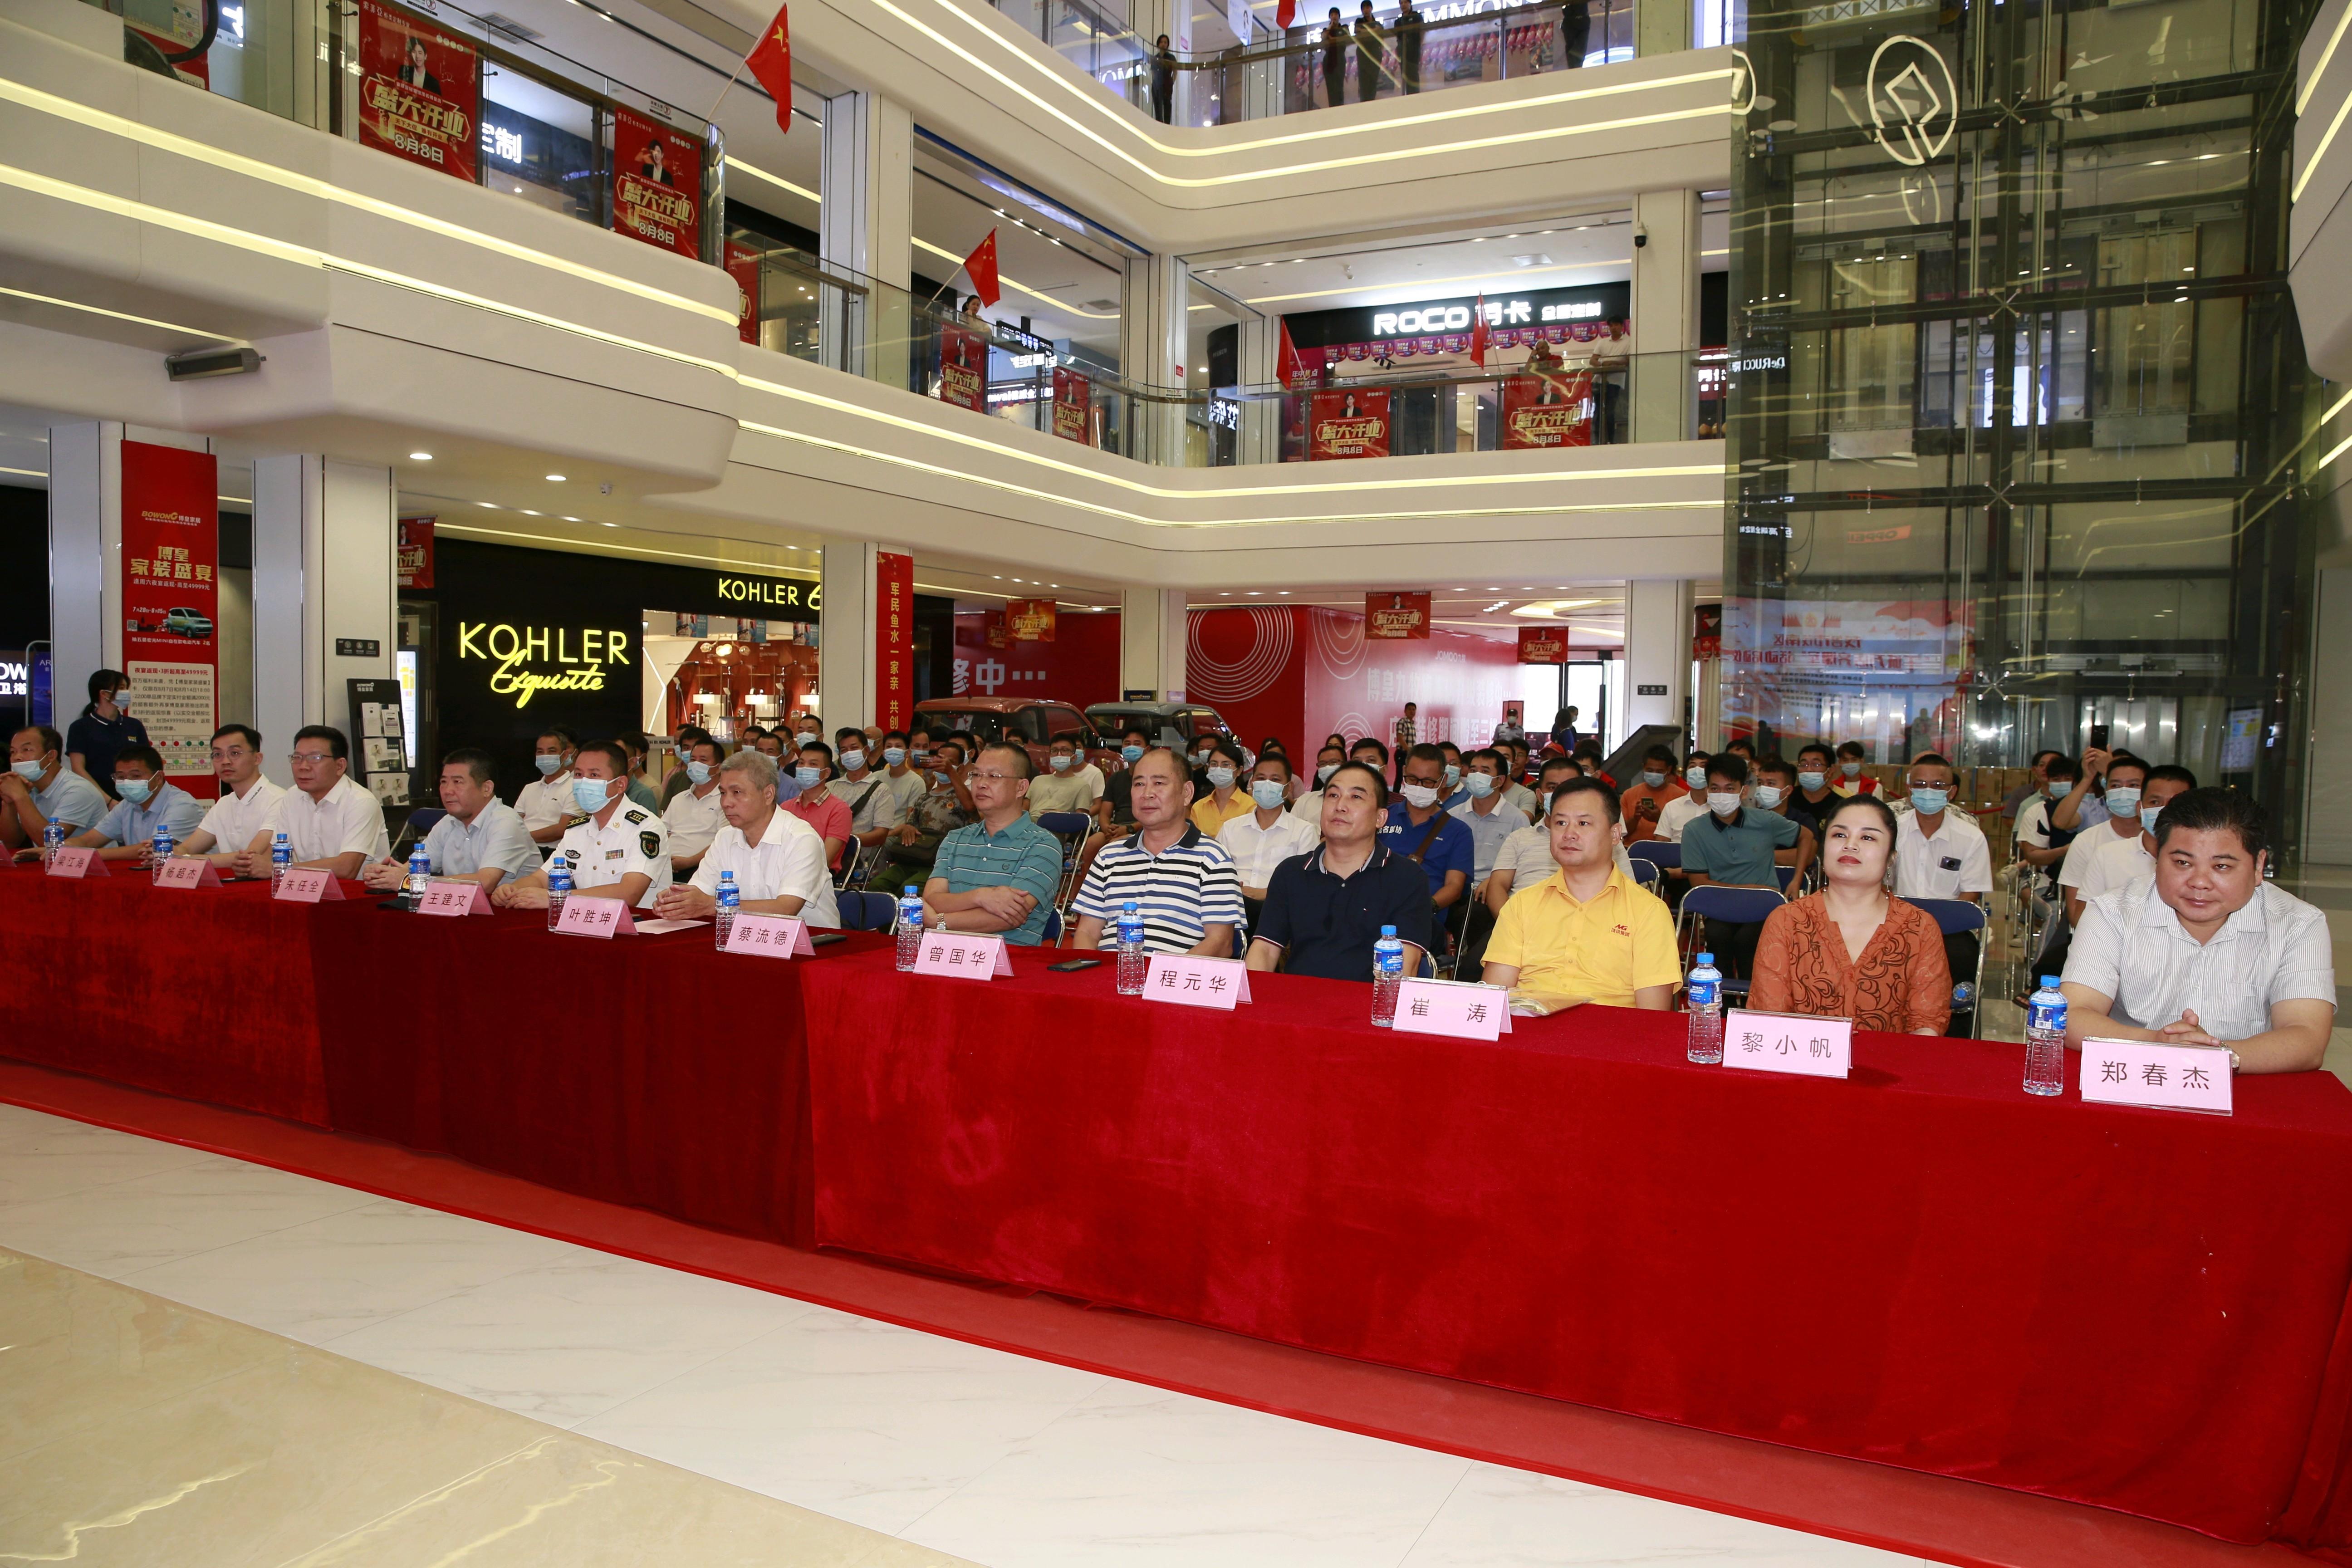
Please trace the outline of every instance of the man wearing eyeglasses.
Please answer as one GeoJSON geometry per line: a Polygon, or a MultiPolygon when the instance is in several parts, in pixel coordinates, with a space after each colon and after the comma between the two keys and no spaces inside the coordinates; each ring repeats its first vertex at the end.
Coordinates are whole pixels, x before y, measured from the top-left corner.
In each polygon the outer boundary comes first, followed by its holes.
{"type": "Polygon", "coordinates": [[[1025,748],[999,742],[984,745],[962,781],[981,820],[945,835],[923,889],[925,930],[1002,934],[1011,945],[1040,944],[1063,864],[1060,842],[1026,815],[1026,796],[1033,768],[1025,748]]]}
{"type": "Polygon", "coordinates": [[[295,788],[286,792],[235,864],[240,877],[265,878],[271,873],[273,837],[278,831],[287,833],[295,867],[329,869],[340,879],[356,879],[365,863],[388,858],[391,849],[381,806],[373,795],[348,778],[348,742],[341,731],[328,726],[307,726],[296,733],[290,759],[295,788]]]}
{"type": "Polygon", "coordinates": [[[179,846],[178,855],[208,858],[219,870],[233,870],[235,859],[262,829],[286,792],[261,773],[262,738],[257,731],[238,722],[219,727],[212,738],[210,754],[218,783],[218,795],[193,833],[179,846]]]}

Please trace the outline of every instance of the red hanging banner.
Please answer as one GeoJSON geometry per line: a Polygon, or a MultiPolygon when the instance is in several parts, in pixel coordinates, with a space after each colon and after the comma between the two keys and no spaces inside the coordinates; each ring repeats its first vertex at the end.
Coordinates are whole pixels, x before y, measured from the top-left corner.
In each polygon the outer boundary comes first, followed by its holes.
{"type": "Polygon", "coordinates": [[[1050,599],[1009,600],[1005,612],[1010,641],[1053,643],[1055,639],[1055,602],[1050,599]]]}
{"type": "Polygon", "coordinates": [[[761,304],[760,254],[750,247],[730,241],[725,247],[725,266],[739,289],[739,336],[743,342],[757,344],[760,339],[761,304]]]}
{"type": "Polygon", "coordinates": [[[877,556],[875,700],[874,722],[886,731],[905,730],[913,719],[914,695],[913,662],[914,647],[912,556],[881,551],[877,556]]]}
{"type": "Polygon", "coordinates": [[[375,0],[359,0],[359,131],[361,142],[472,183],[478,174],[479,57],[472,44],[422,17],[375,0]]]}
{"type": "Polygon", "coordinates": [[[1053,431],[1055,435],[1075,442],[1091,445],[1090,415],[1090,381],[1075,371],[1056,366],[1053,373],[1053,431]]]}
{"type": "Polygon", "coordinates": [[[1568,645],[1564,629],[1546,627],[1520,627],[1517,636],[1517,659],[1520,664],[1543,664],[1560,665],[1567,663],[1568,645]]]}
{"type": "Polygon", "coordinates": [[[701,147],[696,140],[626,109],[614,110],[614,164],[613,229],[690,258],[700,257],[701,147]]]}
{"type": "Polygon", "coordinates": [[[434,588],[434,573],[436,517],[401,518],[397,522],[396,578],[399,588],[434,588]]]}
{"type": "Polygon", "coordinates": [[[164,763],[166,775],[194,796],[212,799],[218,792],[209,756],[211,735],[217,724],[218,562],[217,463],[213,454],[127,441],[121,442],[120,599],[123,619],[122,667],[137,697],[140,719],[164,763]]]}
{"type": "Polygon", "coordinates": [[[1365,614],[1365,636],[1371,640],[1428,640],[1431,633],[1432,595],[1425,592],[1367,594],[1365,614]]]}
{"type": "Polygon", "coordinates": [[[1511,376],[1501,383],[1501,432],[1499,445],[1503,449],[1591,446],[1591,378],[1588,373],[1511,376]]]}
{"type": "Polygon", "coordinates": [[[745,62],[754,78],[774,100],[779,131],[788,134],[792,128],[792,62],[788,26],[788,5],[781,5],[760,41],[749,54],[745,62]]]}
{"type": "Polygon", "coordinates": [[[943,324],[940,330],[939,398],[943,401],[975,412],[986,413],[986,385],[989,359],[989,339],[978,331],[943,324]]]}
{"type": "Polygon", "coordinates": [[[1314,460],[1342,458],[1384,458],[1390,454],[1390,393],[1386,390],[1350,390],[1315,392],[1310,398],[1308,458],[1314,460]]]}

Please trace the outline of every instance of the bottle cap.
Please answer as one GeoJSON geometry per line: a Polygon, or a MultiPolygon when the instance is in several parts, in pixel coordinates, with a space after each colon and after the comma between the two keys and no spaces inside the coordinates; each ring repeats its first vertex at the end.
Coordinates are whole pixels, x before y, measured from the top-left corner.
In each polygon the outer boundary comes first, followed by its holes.
{"type": "Polygon", "coordinates": [[[1137,902],[1129,900],[1123,903],[1123,912],[1129,913],[1135,913],[1138,910],[1137,902]]]}
{"type": "Polygon", "coordinates": [[[2043,988],[2057,989],[2060,984],[2060,977],[2052,975],[2042,975],[2040,984],[2043,988]]]}
{"type": "Polygon", "coordinates": [[[1396,926],[1384,924],[1381,928],[1381,935],[1382,939],[1393,938],[1396,934],[1396,926]]]}
{"type": "Polygon", "coordinates": [[[1700,965],[1711,965],[1714,960],[1711,952],[1703,952],[1696,954],[1696,963],[1700,965]]]}

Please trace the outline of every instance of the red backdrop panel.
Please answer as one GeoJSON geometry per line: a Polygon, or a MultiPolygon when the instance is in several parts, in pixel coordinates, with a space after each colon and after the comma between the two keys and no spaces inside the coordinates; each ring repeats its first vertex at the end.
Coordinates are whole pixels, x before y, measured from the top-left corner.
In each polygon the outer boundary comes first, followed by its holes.
{"type": "Polygon", "coordinates": [[[1003,646],[992,646],[986,633],[987,615],[970,611],[957,615],[953,689],[955,695],[1031,698],[1066,702],[1079,707],[1119,699],[1119,617],[1116,613],[1076,614],[1056,616],[1054,642],[1003,639],[1003,646]]]}
{"type": "Polygon", "coordinates": [[[121,445],[120,590],[124,621],[121,666],[131,680],[139,716],[172,781],[197,798],[215,798],[218,788],[209,760],[210,737],[217,722],[218,560],[217,459],[211,454],[125,440],[121,445]]]}

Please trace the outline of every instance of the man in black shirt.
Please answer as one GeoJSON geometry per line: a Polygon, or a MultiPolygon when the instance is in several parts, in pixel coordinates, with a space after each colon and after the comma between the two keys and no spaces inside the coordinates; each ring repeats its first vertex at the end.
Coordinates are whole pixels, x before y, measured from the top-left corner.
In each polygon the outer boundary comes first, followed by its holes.
{"type": "Polygon", "coordinates": [[[1346,66],[1349,31],[1339,7],[1335,5],[1329,7],[1327,26],[1322,36],[1322,66],[1328,106],[1338,107],[1344,103],[1346,66]]]}
{"type": "Polygon", "coordinates": [[[1384,926],[1393,928],[1405,946],[1403,973],[1409,976],[1418,973],[1423,950],[1415,938],[1432,931],[1433,913],[1427,876],[1420,864],[1379,844],[1378,832],[1386,816],[1388,789],[1379,771],[1360,763],[1342,764],[1324,787],[1321,848],[1279,863],[1270,878],[1263,914],[1245,958],[1250,969],[1369,982],[1372,976],[1373,950],[1384,926]]]}
{"type": "Polygon", "coordinates": [[[1393,25],[1402,92],[1409,95],[1419,92],[1423,47],[1425,20],[1411,0],[1404,0],[1393,25]]]}
{"type": "Polygon", "coordinates": [[[1360,0],[1360,15],[1355,26],[1359,101],[1370,102],[1377,98],[1385,64],[1384,32],[1375,17],[1372,0],[1360,0]]]}

